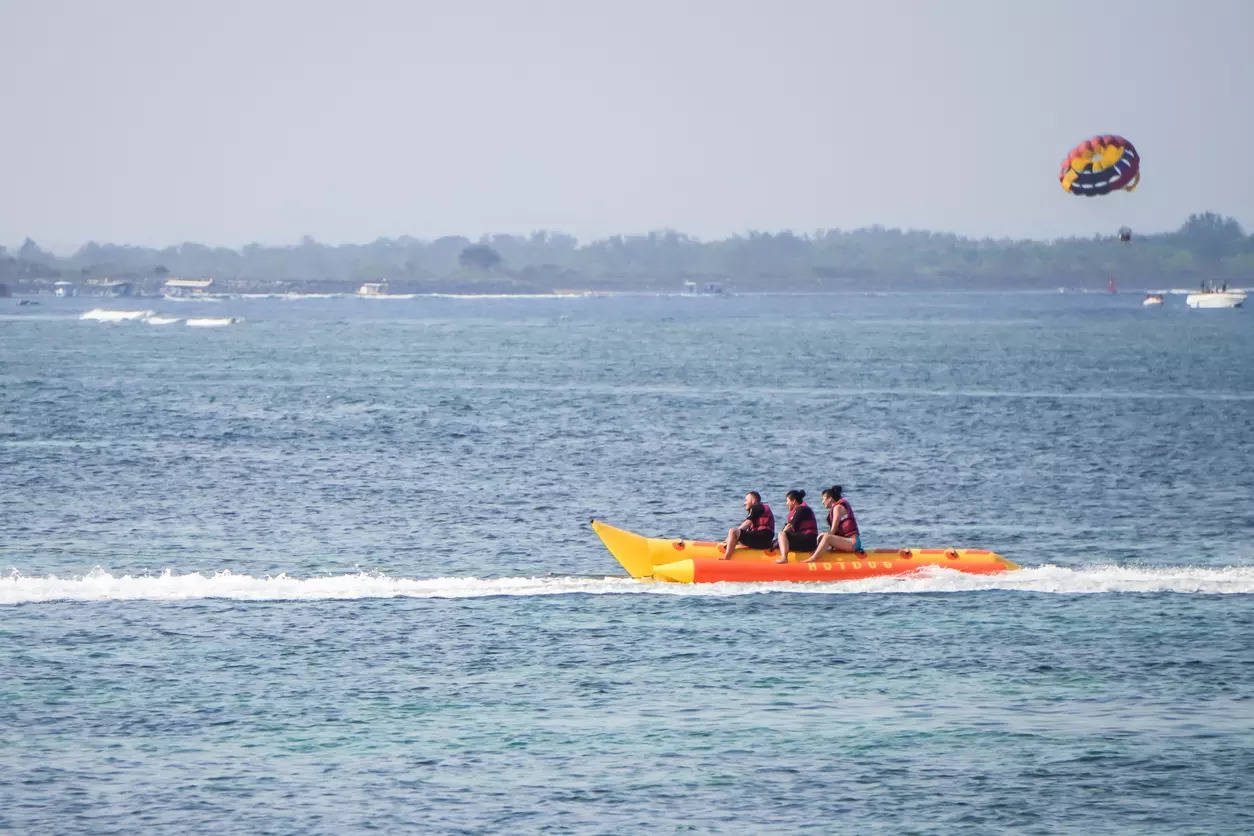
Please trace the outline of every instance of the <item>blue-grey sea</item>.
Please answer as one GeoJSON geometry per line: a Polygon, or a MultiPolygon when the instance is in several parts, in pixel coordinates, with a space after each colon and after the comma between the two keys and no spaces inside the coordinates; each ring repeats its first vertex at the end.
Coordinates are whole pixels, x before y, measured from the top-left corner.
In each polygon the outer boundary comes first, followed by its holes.
{"type": "Polygon", "coordinates": [[[1179,295],[1152,309],[1132,293],[854,293],[815,295],[320,298],[285,296],[182,302],[163,299],[0,299],[0,828],[32,833],[655,832],[795,833],[1233,833],[1254,831],[1254,318],[1249,309],[1188,311],[1179,295]],[[998,578],[947,572],[836,584],[669,585],[629,579],[587,526],[592,517],[647,535],[716,539],[743,517],[743,493],[756,488],[782,515],[784,491],[838,484],[853,502],[867,547],[987,547],[1027,568],[998,578]]]}

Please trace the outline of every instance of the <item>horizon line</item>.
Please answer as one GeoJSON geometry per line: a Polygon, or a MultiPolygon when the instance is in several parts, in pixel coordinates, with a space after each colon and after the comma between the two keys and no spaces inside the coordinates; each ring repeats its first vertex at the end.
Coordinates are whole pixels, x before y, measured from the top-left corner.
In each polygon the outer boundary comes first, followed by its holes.
{"type": "MultiPolygon", "coordinates": [[[[60,258],[71,257],[89,245],[162,251],[190,244],[213,249],[223,249],[239,252],[250,246],[279,249],[292,249],[307,245],[306,241],[319,246],[333,248],[370,245],[382,241],[412,240],[422,244],[430,244],[443,240],[460,238],[472,244],[489,243],[493,237],[506,237],[526,240],[538,234],[558,235],[574,239],[576,248],[587,247],[616,238],[633,239],[672,234],[697,244],[713,244],[760,235],[775,237],[787,235],[804,240],[815,240],[822,234],[851,234],[861,232],[880,231],[953,237],[961,240],[1051,244],[1068,240],[1098,240],[1119,235],[1117,230],[1104,234],[1083,235],[1077,234],[1043,238],[983,235],[979,236],[955,232],[914,227],[890,227],[878,222],[853,228],[829,227],[806,232],[798,232],[790,228],[774,230],[748,229],[719,238],[702,238],[671,227],[660,227],[641,232],[621,232],[583,240],[574,234],[560,229],[536,228],[527,233],[483,233],[477,238],[458,233],[427,237],[421,237],[406,233],[393,236],[378,236],[368,241],[344,241],[336,243],[319,240],[307,234],[294,243],[268,243],[255,240],[236,245],[189,240],[161,245],[123,243],[89,239],[66,252],[62,241],[46,247],[29,235],[16,245],[0,245],[0,249],[13,255],[29,240],[45,252],[60,258]]],[[[1137,237],[1144,238],[1176,233],[1180,228],[1137,233],[1137,237]]],[[[1191,217],[1199,215],[1214,215],[1224,220],[1237,220],[1232,217],[1209,211],[1191,213],[1181,223],[1181,227],[1191,217]]]]}

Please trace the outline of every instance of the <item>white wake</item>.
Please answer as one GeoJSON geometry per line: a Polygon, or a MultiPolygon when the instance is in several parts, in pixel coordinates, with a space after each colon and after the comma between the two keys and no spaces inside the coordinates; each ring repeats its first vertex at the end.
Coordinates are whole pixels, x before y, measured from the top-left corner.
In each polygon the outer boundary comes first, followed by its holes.
{"type": "Polygon", "coordinates": [[[222,327],[240,323],[242,319],[238,317],[193,317],[185,318],[157,313],[151,310],[122,310],[95,308],[80,315],[79,319],[83,320],[113,323],[139,321],[154,325],[168,325],[183,321],[185,325],[192,327],[222,327]]]}
{"type": "Polygon", "coordinates": [[[154,310],[119,310],[95,308],[84,313],[79,318],[83,320],[91,320],[103,322],[117,322],[143,320],[154,315],[154,310]]]}
{"type": "Polygon", "coordinates": [[[1254,594],[1254,567],[1188,567],[1148,568],[1101,566],[1072,569],[1053,565],[990,576],[978,576],[932,567],[910,575],[824,583],[728,583],[681,585],[620,577],[566,576],[485,578],[472,577],[403,578],[374,573],[358,573],[301,578],[284,575],[257,577],[225,571],[210,574],[165,572],[153,575],[114,575],[100,568],[80,577],[26,576],[15,570],[0,580],[0,605],[64,601],[154,600],[171,601],[215,598],[247,601],[364,599],[369,598],[463,598],[581,594],[635,594],[716,597],[769,593],[815,594],[960,593],[1000,590],[1067,595],[1110,593],[1254,594]]]}

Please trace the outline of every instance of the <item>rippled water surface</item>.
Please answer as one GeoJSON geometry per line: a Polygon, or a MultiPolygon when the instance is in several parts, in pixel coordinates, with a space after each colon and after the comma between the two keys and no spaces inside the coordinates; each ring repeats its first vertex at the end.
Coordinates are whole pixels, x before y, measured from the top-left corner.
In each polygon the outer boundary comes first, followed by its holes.
{"type": "Polygon", "coordinates": [[[1240,832],[1254,825],[1254,322],[1247,311],[1187,311],[1178,296],[1156,311],[1125,294],[855,294],[819,296],[323,299],[85,300],[0,301],[0,825],[36,832],[132,832],[139,828],[233,832],[466,831],[1240,832]],[[997,579],[943,572],[843,584],[670,586],[628,580],[586,525],[593,516],[648,535],[716,538],[740,517],[743,491],[758,488],[780,513],[787,488],[844,484],[870,546],[988,547],[1028,568],[997,579]]]}

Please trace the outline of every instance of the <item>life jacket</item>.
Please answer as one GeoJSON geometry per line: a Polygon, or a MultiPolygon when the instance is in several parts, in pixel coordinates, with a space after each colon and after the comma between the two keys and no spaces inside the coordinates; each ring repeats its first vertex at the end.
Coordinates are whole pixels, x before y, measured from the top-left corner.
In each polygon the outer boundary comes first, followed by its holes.
{"type": "Polygon", "coordinates": [[[753,506],[748,513],[747,518],[750,522],[749,531],[758,532],[766,532],[774,535],[775,527],[775,523],[773,514],[769,506],[765,503],[760,503],[753,506]]]}
{"type": "Polygon", "coordinates": [[[792,526],[794,534],[803,535],[817,535],[818,531],[816,518],[811,508],[803,502],[795,507],[789,514],[788,523],[792,526]]]}
{"type": "Polygon", "coordinates": [[[841,497],[828,512],[827,521],[830,530],[837,506],[843,506],[846,512],[845,516],[841,520],[837,529],[836,534],[843,537],[856,538],[859,532],[855,516],[847,499],[841,497]]]}

